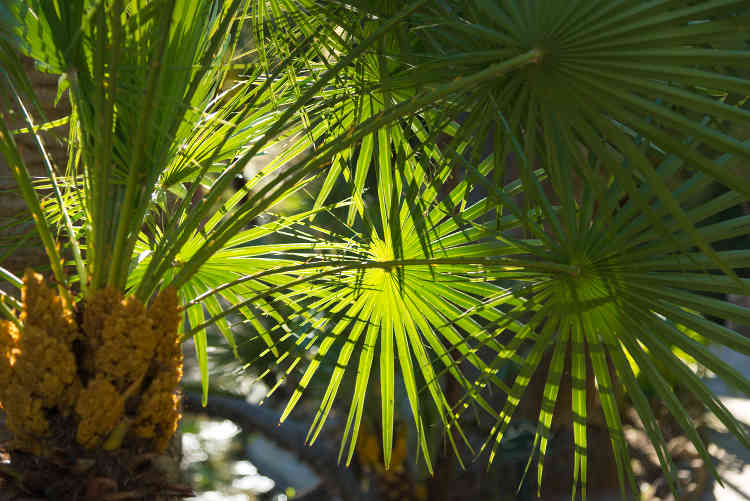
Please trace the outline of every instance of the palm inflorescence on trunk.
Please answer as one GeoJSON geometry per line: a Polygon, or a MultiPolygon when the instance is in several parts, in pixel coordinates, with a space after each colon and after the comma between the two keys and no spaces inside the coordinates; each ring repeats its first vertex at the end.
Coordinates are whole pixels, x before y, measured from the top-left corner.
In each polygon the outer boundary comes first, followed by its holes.
{"type": "Polygon", "coordinates": [[[44,492],[59,499],[102,499],[122,485],[143,498],[149,494],[166,499],[175,494],[185,494],[185,487],[144,478],[144,453],[164,452],[177,427],[180,416],[177,386],[182,374],[182,356],[178,333],[179,315],[176,292],[166,288],[148,308],[132,296],[124,297],[113,288],[96,291],[76,307],[65,302],[40,274],[27,270],[22,291],[21,327],[10,321],[0,322],[0,403],[14,438],[7,448],[16,472],[21,478],[23,488],[31,492],[44,492]],[[97,461],[97,450],[118,451],[113,457],[116,461],[97,461]]]}
{"type": "MultiPolygon", "coordinates": [[[[0,267],[0,401],[13,435],[0,476],[7,486],[31,495],[147,500],[189,493],[158,465],[178,424],[182,343],[193,339],[205,405],[209,394],[209,341],[215,339],[237,357],[253,346],[242,369],[267,380],[271,399],[290,380],[281,422],[300,407],[312,415],[307,443],[324,440],[323,428],[333,420],[341,437],[338,460],[349,465],[356,454],[382,461],[382,470],[404,468],[403,428],[408,422],[421,467],[430,475],[442,443],[458,457],[487,451],[490,463],[511,450],[513,420],[521,412],[532,430],[523,478],[536,460],[536,487],[540,490],[547,456],[562,426],[570,434],[571,492],[587,495],[593,433],[606,435],[623,499],[638,494],[622,415],[633,409],[674,494],[682,489],[657,416],[668,413],[710,468],[708,449],[678,391],[690,393],[744,445],[750,447],[745,429],[698,376],[705,369],[748,394],[750,382],[711,351],[714,344],[750,356],[750,341],[736,330],[750,324],[750,310],[727,300],[725,294],[750,295],[748,100],[748,0],[413,0],[7,0],[0,4],[0,154],[28,211],[18,225],[35,228],[49,268],[24,273],[0,267]],[[29,77],[29,61],[58,80],[56,99],[69,101],[68,114],[50,121],[29,77]]],[[[10,236],[0,239],[0,261],[24,244],[10,236]]]]}

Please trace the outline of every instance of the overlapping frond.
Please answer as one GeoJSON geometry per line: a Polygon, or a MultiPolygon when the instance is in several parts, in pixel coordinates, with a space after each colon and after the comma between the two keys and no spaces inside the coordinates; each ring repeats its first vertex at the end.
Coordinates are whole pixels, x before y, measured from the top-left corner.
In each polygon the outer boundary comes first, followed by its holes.
{"type": "MultiPolygon", "coordinates": [[[[397,78],[412,79],[433,87],[449,79],[465,80],[466,89],[447,98],[446,108],[452,115],[464,117],[462,130],[455,139],[495,136],[494,145],[500,159],[516,153],[513,137],[517,138],[530,164],[559,155],[560,144],[580,159],[573,167],[585,183],[598,182],[583,158],[588,154],[597,155],[597,168],[610,174],[646,215],[649,207],[638,194],[637,186],[645,182],[652,186],[669,214],[678,221],[704,253],[720,265],[721,260],[699,236],[653,165],[671,154],[685,162],[684,168],[703,174],[746,197],[750,197],[750,184],[736,170],[716,163],[718,155],[731,152],[737,162],[746,162],[750,154],[743,125],[750,117],[744,104],[750,90],[746,76],[747,44],[740,32],[749,7],[747,1],[655,2],[500,2],[470,0],[439,3],[421,18],[423,45],[413,53],[414,66],[397,78]],[[537,57],[516,70],[495,75],[488,70],[533,49],[539,51],[537,57]],[[498,122],[506,119],[508,135],[498,122]]],[[[559,190],[568,174],[545,160],[545,167],[559,190]]],[[[492,177],[499,180],[506,169],[500,161],[492,177]]],[[[665,233],[659,214],[650,223],[665,233]]],[[[526,186],[531,201],[540,202],[531,186],[526,186]]],[[[474,148],[474,158],[481,158],[481,150],[474,148]]],[[[730,267],[723,267],[723,271],[732,276],[730,267]]],[[[519,177],[527,183],[522,169],[519,177]]]]}
{"type": "MultiPolygon", "coordinates": [[[[307,298],[319,298],[310,314],[323,320],[297,339],[299,344],[316,350],[283,414],[283,420],[292,410],[326,358],[336,359],[331,379],[311,428],[309,438],[313,442],[320,432],[338,394],[341,381],[353,368],[352,355],[359,353],[356,381],[341,451],[347,462],[351,460],[376,359],[377,361],[385,462],[390,458],[395,408],[395,386],[399,380],[404,385],[422,450],[429,468],[429,453],[420,406],[425,404],[419,393],[427,390],[455,448],[452,429],[460,431],[456,418],[462,411],[446,399],[440,382],[443,372],[457,381],[471,397],[470,401],[493,415],[493,410],[479,393],[488,384],[508,390],[492,369],[477,353],[477,349],[504,350],[503,343],[497,339],[503,331],[523,331],[522,323],[502,314],[501,306],[515,307],[519,304],[513,292],[478,278],[485,267],[509,267],[518,251],[493,240],[494,230],[483,225],[489,207],[483,199],[455,214],[445,211],[438,201],[437,192],[428,187],[419,193],[427,209],[422,221],[415,221],[405,198],[408,184],[406,180],[387,178],[394,186],[380,186],[380,190],[393,190],[392,205],[371,214],[375,220],[366,232],[353,237],[347,245],[348,261],[327,263],[323,261],[306,273],[312,283],[320,282],[328,287],[313,288],[307,298]],[[428,236],[431,252],[426,252],[419,235],[420,223],[428,236]],[[463,360],[482,376],[477,380],[464,374],[463,360]]],[[[462,183],[450,191],[451,198],[460,199],[467,186],[462,183]]],[[[508,230],[520,225],[514,217],[503,222],[508,230]]],[[[297,354],[292,366],[305,359],[297,354]]]]}

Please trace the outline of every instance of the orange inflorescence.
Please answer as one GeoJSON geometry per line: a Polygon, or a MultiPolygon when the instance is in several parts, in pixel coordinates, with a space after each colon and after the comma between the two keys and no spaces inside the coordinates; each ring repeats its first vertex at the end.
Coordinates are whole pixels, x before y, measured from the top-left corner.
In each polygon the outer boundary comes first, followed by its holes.
{"type": "Polygon", "coordinates": [[[8,427],[18,439],[29,440],[28,448],[35,448],[33,436],[44,436],[48,431],[48,422],[44,414],[41,399],[35,397],[20,384],[15,369],[18,360],[22,358],[18,345],[21,335],[19,330],[12,322],[2,321],[0,325],[0,403],[6,415],[8,427]]]}
{"type": "Polygon", "coordinates": [[[174,393],[182,374],[183,357],[178,332],[180,318],[176,290],[168,288],[159,294],[150,307],[148,313],[153,322],[153,328],[159,340],[155,350],[154,360],[156,361],[157,374],[144,394],[139,406],[135,429],[137,435],[144,438],[153,438],[157,451],[163,451],[167,447],[169,440],[176,430],[180,418],[179,405],[179,397],[174,393]]]}
{"type": "Polygon", "coordinates": [[[26,325],[18,343],[18,352],[14,366],[14,372],[19,384],[33,395],[40,398],[44,401],[54,405],[59,403],[67,388],[72,385],[77,376],[77,369],[74,356],[67,345],[38,328],[32,325],[26,325]]]}
{"type": "Polygon", "coordinates": [[[45,409],[56,407],[76,377],[76,363],[68,345],[77,335],[72,313],[52,289],[46,286],[41,276],[27,269],[22,294],[24,307],[20,319],[24,324],[23,332],[11,323],[4,323],[0,329],[0,400],[7,416],[8,426],[17,438],[26,442],[28,448],[36,449],[38,445],[36,439],[45,436],[50,429],[45,409]]]}
{"type": "Polygon", "coordinates": [[[38,274],[27,271],[24,277],[23,298],[24,309],[20,316],[21,330],[12,322],[0,321],[0,405],[6,413],[9,427],[18,441],[26,441],[24,447],[38,450],[54,429],[53,416],[74,416],[77,422],[76,441],[87,447],[99,447],[121,423],[133,422],[132,436],[150,440],[153,448],[163,451],[174,433],[180,417],[177,385],[182,374],[182,356],[178,331],[180,317],[176,291],[165,288],[148,309],[139,301],[110,289],[96,291],[85,301],[82,329],[76,324],[73,312],[38,274]]]}
{"type": "Polygon", "coordinates": [[[182,368],[183,358],[181,348],[181,342],[178,332],[180,317],[176,291],[171,288],[167,288],[158,295],[149,309],[148,314],[152,321],[158,342],[155,351],[155,358],[163,370],[172,370],[179,381],[182,374],[182,368]]]}
{"type": "Polygon", "coordinates": [[[45,436],[49,429],[49,423],[45,415],[43,407],[44,403],[41,399],[35,398],[25,391],[23,387],[18,384],[12,384],[3,390],[3,407],[6,414],[8,427],[14,434],[16,438],[23,439],[32,439],[45,436]]]}
{"type": "Polygon", "coordinates": [[[76,437],[79,443],[87,447],[95,447],[101,444],[118,424],[123,416],[124,410],[124,399],[114,386],[104,377],[97,377],[84,389],[80,393],[75,410],[80,419],[76,437]]]}
{"type": "Polygon", "coordinates": [[[97,347],[102,343],[105,336],[104,328],[104,324],[112,311],[116,309],[122,298],[121,294],[117,291],[110,288],[94,291],[86,300],[86,307],[84,311],[82,329],[86,336],[88,343],[93,347],[97,347]]]}
{"type": "Polygon", "coordinates": [[[153,381],[143,396],[138,411],[138,415],[134,430],[139,437],[153,439],[157,451],[161,452],[166,449],[169,440],[176,430],[180,418],[179,407],[179,397],[175,394],[173,377],[166,371],[162,371],[158,377],[153,381]]]}
{"type": "Polygon", "coordinates": [[[125,391],[131,385],[140,381],[147,371],[154,355],[154,349],[156,342],[151,321],[148,317],[144,306],[136,298],[128,297],[119,302],[104,320],[103,327],[105,335],[100,345],[95,349],[94,358],[94,365],[96,374],[105,374],[120,391],[125,391]]]}
{"type": "Polygon", "coordinates": [[[0,403],[3,400],[2,395],[3,389],[10,385],[13,372],[13,367],[18,350],[16,346],[20,333],[16,325],[8,321],[0,321],[0,403]]]}
{"type": "Polygon", "coordinates": [[[180,321],[180,314],[177,293],[175,289],[171,287],[167,287],[157,295],[148,310],[148,315],[152,320],[154,324],[154,330],[159,333],[160,345],[174,343],[178,338],[177,334],[180,321]]]}
{"type": "Polygon", "coordinates": [[[22,290],[23,311],[21,314],[20,319],[24,325],[32,325],[66,343],[72,342],[79,334],[72,312],[69,305],[65,305],[63,300],[54,289],[47,286],[42,275],[27,269],[24,276],[24,286],[22,290]]]}

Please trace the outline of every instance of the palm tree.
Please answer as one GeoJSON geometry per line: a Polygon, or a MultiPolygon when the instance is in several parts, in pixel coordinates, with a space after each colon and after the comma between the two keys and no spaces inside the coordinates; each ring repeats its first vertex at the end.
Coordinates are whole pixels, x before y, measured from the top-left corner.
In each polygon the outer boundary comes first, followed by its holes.
{"type": "Polygon", "coordinates": [[[636,492],[621,420],[621,387],[638,413],[675,490],[674,466],[640,381],[647,381],[709,465],[706,447],[672,388],[677,383],[693,393],[749,448],[746,433],[678,352],[748,393],[750,383],[705,347],[713,342],[750,355],[750,340],[709,317],[747,326],[750,310],[707,295],[715,292],[747,295],[750,249],[716,250],[717,244],[748,233],[748,216],[710,219],[750,200],[745,163],[750,155],[747,137],[748,49],[743,27],[750,10],[748,0],[572,1],[458,0],[401,2],[360,0],[11,0],[0,5],[0,89],[26,126],[12,131],[8,112],[0,116],[0,149],[20,189],[49,259],[52,281],[30,271],[22,279],[0,267],[1,276],[24,292],[2,296],[0,399],[15,437],[3,475],[36,496],[162,499],[186,494],[163,473],[153,455],[165,450],[179,418],[180,340],[194,339],[205,400],[208,393],[207,328],[214,327],[236,348],[229,318],[246,324],[267,347],[262,354],[287,375],[304,367],[281,420],[289,415],[323,365],[334,363],[307,439],[314,443],[346,381],[353,383],[339,459],[352,460],[368,393],[379,393],[384,466],[391,464],[397,391],[403,387],[422,457],[431,470],[431,449],[423,416],[434,412],[443,426],[443,438],[460,455],[465,415],[474,410],[495,422],[482,448],[492,461],[532,375],[542,372],[545,384],[529,466],[536,455],[539,485],[563,375],[570,383],[573,436],[573,491],[586,495],[588,402],[596,396],[604,413],[623,495],[636,492]],[[56,165],[46,152],[41,132],[61,123],[44,121],[19,55],[31,56],[44,71],[58,75],[70,101],[67,165],[56,165]],[[32,180],[15,137],[33,135],[48,175],[32,180]],[[231,197],[224,193],[258,156],[273,150],[276,155],[231,197]],[[310,206],[294,210],[289,199],[312,195],[310,206]],[[446,397],[446,380],[462,390],[460,399],[446,397]],[[702,194],[718,185],[722,195],[706,199],[702,194]],[[239,43],[250,32],[252,47],[239,43]]]}

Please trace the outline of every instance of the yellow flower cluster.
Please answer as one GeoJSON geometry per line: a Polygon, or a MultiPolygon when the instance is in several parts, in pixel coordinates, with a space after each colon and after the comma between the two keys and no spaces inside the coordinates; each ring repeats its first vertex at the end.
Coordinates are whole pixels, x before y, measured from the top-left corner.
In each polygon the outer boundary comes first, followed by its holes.
{"type": "Polygon", "coordinates": [[[178,332],[180,317],[177,294],[173,288],[166,288],[156,297],[149,309],[148,315],[152,322],[155,336],[158,340],[155,352],[155,358],[159,364],[175,371],[178,381],[182,374],[182,361],[181,342],[178,332]]]}
{"type": "Polygon", "coordinates": [[[29,445],[35,448],[35,439],[47,435],[49,428],[49,424],[44,412],[42,399],[31,397],[20,385],[12,384],[2,390],[3,406],[6,416],[8,428],[12,431],[16,439],[30,441],[29,445]]]}
{"type": "Polygon", "coordinates": [[[153,439],[157,451],[164,451],[176,429],[181,416],[179,410],[179,396],[174,392],[182,375],[183,358],[178,330],[180,319],[177,295],[174,289],[168,288],[160,293],[149,308],[148,315],[152,319],[155,336],[159,339],[154,355],[157,371],[155,378],[145,392],[139,406],[135,429],[136,436],[153,439]]]}
{"type": "Polygon", "coordinates": [[[83,322],[82,327],[89,345],[93,347],[101,345],[105,336],[104,324],[108,318],[111,312],[117,308],[122,299],[121,294],[114,289],[107,288],[93,292],[86,300],[86,306],[83,315],[83,322]]]}
{"type": "Polygon", "coordinates": [[[20,320],[25,326],[32,325],[37,327],[48,334],[69,345],[79,334],[78,329],[73,317],[73,313],[69,305],[65,305],[63,300],[52,287],[47,286],[42,275],[27,269],[24,276],[24,285],[22,289],[23,312],[21,313],[20,320]]]}
{"type": "Polygon", "coordinates": [[[0,401],[7,418],[7,425],[17,438],[28,439],[32,435],[45,435],[48,430],[48,423],[44,415],[40,399],[35,399],[19,385],[14,369],[17,361],[20,357],[20,350],[17,345],[20,338],[20,332],[13,322],[4,321],[0,323],[0,401]]]}
{"type": "Polygon", "coordinates": [[[139,406],[137,419],[135,423],[134,430],[136,435],[143,438],[153,439],[156,450],[161,452],[167,448],[170,439],[176,430],[180,419],[179,404],[179,398],[175,391],[174,376],[167,371],[161,371],[158,377],[154,379],[142,398],[139,406]]]}
{"type": "Polygon", "coordinates": [[[6,413],[8,425],[18,442],[27,441],[27,448],[38,450],[51,433],[51,417],[57,413],[67,417],[73,413],[77,421],[76,440],[86,447],[99,447],[123,420],[133,422],[132,436],[148,439],[158,451],[165,449],[180,419],[177,385],[182,374],[182,355],[178,331],[180,316],[176,291],[165,288],[148,309],[139,301],[110,289],[96,291],[86,299],[81,329],[77,326],[73,312],[52,288],[46,285],[41,275],[26,271],[22,293],[23,310],[20,316],[21,330],[12,322],[0,321],[0,405],[6,413]]]}
{"type": "Polygon", "coordinates": [[[99,445],[119,423],[124,413],[124,399],[114,386],[104,377],[98,376],[88,384],[86,388],[81,391],[74,410],[80,418],[76,438],[79,443],[87,447],[94,447],[99,445]]]}
{"type": "Polygon", "coordinates": [[[14,366],[16,382],[28,392],[44,401],[49,407],[56,406],[63,402],[64,394],[77,377],[77,369],[74,356],[68,346],[33,325],[26,325],[23,334],[17,344],[18,352],[14,366]]]}
{"type": "MultiPolygon", "coordinates": [[[[176,394],[177,386],[182,374],[182,357],[178,332],[180,318],[176,290],[166,289],[158,295],[148,310],[137,299],[130,297],[122,298],[116,291],[105,289],[95,293],[88,299],[84,316],[83,327],[94,360],[90,362],[97,377],[104,377],[120,395],[139,389],[132,398],[139,398],[133,429],[136,436],[152,439],[157,450],[163,451],[176,429],[179,418],[179,399],[176,394]],[[142,381],[151,381],[147,388],[140,388],[142,381]]],[[[79,426],[79,441],[84,437],[91,437],[88,443],[96,445],[104,437],[95,426],[94,420],[82,420],[79,426]]],[[[106,390],[102,385],[97,391],[106,390]]]]}
{"type": "Polygon", "coordinates": [[[0,321],[0,392],[10,384],[11,379],[16,356],[18,352],[16,345],[18,339],[21,334],[15,324],[9,321],[0,321]]]}
{"type": "Polygon", "coordinates": [[[133,297],[127,297],[118,302],[113,309],[105,313],[101,322],[104,334],[97,345],[93,346],[94,368],[96,375],[106,375],[119,391],[125,391],[132,385],[140,382],[146,373],[153,357],[156,340],[153,332],[151,319],[147,315],[146,310],[142,303],[133,297]]]}
{"type": "Polygon", "coordinates": [[[19,441],[28,441],[28,448],[36,448],[36,438],[45,436],[50,429],[45,409],[56,407],[69,399],[69,391],[77,380],[77,371],[75,359],[69,345],[77,335],[72,313],[55,292],[45,284],[42,276],[27,270],[22,291],[23,309],[20,318],[24,325],[22,333],[12,322],[3,322],[0,326],[0,400],[7,416],[8,426],[19,441]]]}

